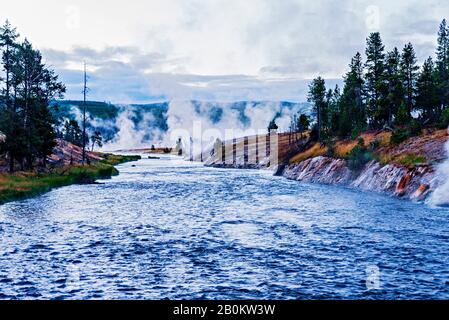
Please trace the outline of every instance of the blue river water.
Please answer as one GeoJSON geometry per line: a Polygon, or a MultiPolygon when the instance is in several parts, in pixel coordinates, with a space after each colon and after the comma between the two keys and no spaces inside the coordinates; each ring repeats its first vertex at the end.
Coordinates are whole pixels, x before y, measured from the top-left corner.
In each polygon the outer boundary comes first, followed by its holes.
{"type": "Polygon", "coordinates": [[[39,197],[0,206],[0,299],[449,299],[449,209],[430,209],[424,205],[344,188],[305,184],[287,180],[264,171],[213,169],[175,159],[144,160],[119,166],[121,175],[94,185],[77,185],[61,188],[39,197]]]}

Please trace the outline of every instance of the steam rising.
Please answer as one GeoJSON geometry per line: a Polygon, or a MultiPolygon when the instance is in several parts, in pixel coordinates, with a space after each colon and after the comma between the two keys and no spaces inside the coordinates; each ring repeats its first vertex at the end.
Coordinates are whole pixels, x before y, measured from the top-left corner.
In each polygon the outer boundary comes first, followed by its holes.
{"type": "Polygon", "coordinates": [[[119,130],[112,140],[105,143],[103,150],[107,151],[128,150],[133,149],[150,148],[153,144],[158,146],[164,134],[160,129],[152,127],[148,124],[154,120],[154,116],[150,113],[145,113],[140,121],[133,120],[138,117],[135,111],[123,107],[115,121],[114,126],[119,130]]]}
{"type": "Polygon", "coordinates": [[[434,192],[431,197],[430,202],[432,205],[439,206],[449,206],[449,140],[445,146],[446,152],[448,156],[448,159],[438,167],[437,173],[437,177],[441,184],[434,192]]]}
{"type": "MultiPolygon", "coordinates": [[[[185,154],[189,152],[193,141],[193,152],[197,154],[206,150],[214,144],[217,138],[221,140],[226,140],[250,135],[267,133],[268,123],[275,118],[280,131],[288,131],[292,116],[300,111],[305,112],[309,111],[304,105],[284,102],[232,102],[225,103],[190,101],[172,101],[167,104],[157,104],[149,106],[122,105],[118,107],[118,115],[113,118],[101,119],[88,114],[88,134],[91,135],[96,129],[103,133],[104,141],[103,151],[110,151],[140,149],[148,149],[153,145],[157,147],[174,147],[180,137],[185,154]]],[[[79,108],[73,106],[70,111],[71,117],[75,119],[81,124],[82,120],[82,114],[79,108]]]]}

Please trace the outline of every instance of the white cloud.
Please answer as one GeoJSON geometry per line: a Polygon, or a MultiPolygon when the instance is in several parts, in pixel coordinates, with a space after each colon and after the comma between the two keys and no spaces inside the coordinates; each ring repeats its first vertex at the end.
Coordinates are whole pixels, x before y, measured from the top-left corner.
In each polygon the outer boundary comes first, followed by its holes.
{"type": "Polygon", "coordinates": [[[78,1],[58,0],[18,0],[3,3],[0,19],[8,19],[39,48],[43,50],[47,60],[69,83],[69,98],[79,95],[79,83],[76,78],[84,60],[90,64],[92,95],[95,99],[116,101],[148,99],[152,97],[197,97],[207,99],[241,99],[249,97],[304,100],[305,80],[319,74],[335,79],[343,74],[352,55],[357,51],[363,52],[365,39],[369,32],[378,29],[388,47],[396,46],[401,47],[408,41],[415,43],[418,55],[421,59],[433,53],[438,24],[449,10],[448,1],[432,0],[424,2],[417,0],[390,1],[384,0],[341,1],[319,0],[312,1],[304,0],[133,0],[126,4],[117,0],[78,1]]]}

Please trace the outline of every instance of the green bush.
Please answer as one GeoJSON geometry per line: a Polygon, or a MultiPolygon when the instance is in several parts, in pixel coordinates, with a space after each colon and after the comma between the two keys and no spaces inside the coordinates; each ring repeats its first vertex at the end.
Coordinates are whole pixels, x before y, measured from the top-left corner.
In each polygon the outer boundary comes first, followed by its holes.
{"type": "Polygon", "coordinates": [[[390,143],[393,144],[399,144],[403,142],[408,139],[411,135],[410,131],[407,129],[403,129],[399,128],[399,129],[394,130],[390,139],[390,143]]]}
{"type": "Polygon", "coordinates": [[[416,119],[412,119],[410,123],[410,134],[413,136],[417,136],[421,135],[422,131],[423,128],[421,123],[417,120],[416,119]]]}
{"type": "Polygon", "coordinates": [[[361,130],[358,128],[354,128],[351,133],[351,136],[352,140],[356,140],[360,135],[361,134],[361,130]]]}
{"type": "Polygon", "coordinates": [[[444,129],[449,127],[449,108],[445,108],[447,109],[444,109],[437,124],[437,125],[440,129],[444,129]]]}
{"type": "Polygon", "coordinates": [[[426,163],[427,160],[426,159],[424,156],[418,155],[414,153],[410,153],[403,156],[399,161],[399,163],[405,166],[409,167],[413,167],[419,164],[420,164],[426,163]]]}
{"type": "Polygon", "coordinates": [[[374,156],[371,150],[369,150],[365,147],[365,143],[362,137],[358,141],[358,145],[353,148],[348,154],[348,165],[350,169],[356,171],[360,170],[370,161],[374,159],[374,156]]]}

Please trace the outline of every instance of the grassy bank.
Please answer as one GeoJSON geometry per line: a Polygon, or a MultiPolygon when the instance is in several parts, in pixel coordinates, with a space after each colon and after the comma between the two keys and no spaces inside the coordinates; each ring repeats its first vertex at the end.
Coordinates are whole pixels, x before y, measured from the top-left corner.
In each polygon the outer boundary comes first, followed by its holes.
{"type": "Polygon", "coordinates": [[[448,139],[448,133],[446,129],[426,129],[416,135],[408,137],[404,137],[403,141],[395,142],[392,138],[392,133],[383,131],[362,133],[358,139],[345,139],[335,141],[331,151],[329,146],[326,146],[319,143],[315,143],[305,150],[297,154],[290,159],[290,163],[298,163],[308,159],[320,156],[329,156],[351,161],[358,160],[375,160],[379,162],[383,165],[392,164],[412,168],[418,165],[433,165],[442,161],[446,157],[444,145],[448,139]]]}
{"type": "Polygon", "coordinates": [[[79,166],[79,165],[62,168],[54,169],[46,173],[28,172],[21,172],[13,174],[0,174],[0,204],[17,200],[33,197],[47,192],[55,188],[75,184],[86,184],[93,183],[98,179],[107,179],[119,173],[114,166],[122,163],[139,160],[141,156],[126,156],[106,154],[104,160],[98,161],[87,166],[79,166]]]}

